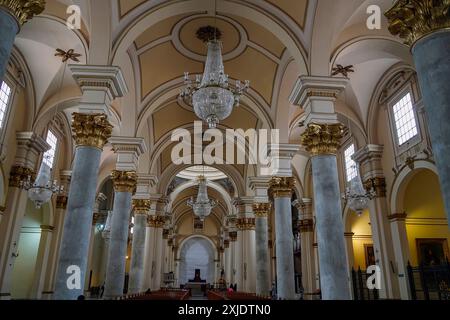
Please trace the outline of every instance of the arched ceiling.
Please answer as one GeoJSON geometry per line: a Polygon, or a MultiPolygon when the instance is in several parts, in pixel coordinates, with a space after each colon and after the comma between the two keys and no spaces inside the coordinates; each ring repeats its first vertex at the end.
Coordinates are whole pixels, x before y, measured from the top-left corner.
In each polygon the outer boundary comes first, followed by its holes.
{"type": "MultiPolygon", "coordinates": [[[[368,30],[366,26],[367,8],[373,1],[361,0],[217,0],[217,10],[212,0],[111,0],[102,2],[85,0],[47,0],[46,12],[27,23],[16,38],[15,49],[25,62],[32,90],[33,127],[37,121],[45,122],[58,104],[68,119],[82,93],[70,75],[66,75],[61,91],[58,86],[62,74],[61,61],[53,56],[55,48],[67,49],[72,48],[83,55],[81,63],[104,62],[121,67],[130,90],[127,96],[116,100],[111,108],[114,116],[115,134],[144,137],[150,151],[141,156],[139,171],[158,175],[162,185],[157,186],[158,191],[165,191],[175,175],[186,167],[171,164],[171,150],[174,144],[170,139],[170,132],[177,127],[192,130],[193,121],[197,119],[191,108],[177,100],[183,81],[184,72],[195,74],[202,73],[206,50],[204,43],[195,37],[195,33],[199,27],[216,24],[223,34],[223,49],[225,68],[231,79],[250,80],[252,89],[242,98],[242,106],[235,109],[230,117],[221,123],[220,128],[278,128],[282,142],[298,143],[301,130],[298,125],[302,118],[302,109],[290,104],[288,97],[298,76],[305,74],[329,76],[331,68],[337,63],[345,65],[354,64],[355,73],[350,74],[350,85],[337,104],[337,112],[351,119],[361,131],[367,131],[371,117],[371,102],[380,80],[387,71],[400,62],[412,65],[411,55],[401,40],[390,35],[383,17],[381,30],[368,30]],[[66,7],[71,4],[79,5],[82,11],[82,30],[70,30],[64,25],[67,18],[66,7]]],[[[245,195],[248,166],[236,165],[222,170],[233,182],[239,195],[245,195]]],[[[308,157],[300,153],[295,170],[303,178],[308,157]]],[[[102,158],[104,168],[109,168],[114,162],[114,153],[107,147],[102,158]]],[[[392,0],[378,0],[382,13],[391,6],[392,0]]]]}

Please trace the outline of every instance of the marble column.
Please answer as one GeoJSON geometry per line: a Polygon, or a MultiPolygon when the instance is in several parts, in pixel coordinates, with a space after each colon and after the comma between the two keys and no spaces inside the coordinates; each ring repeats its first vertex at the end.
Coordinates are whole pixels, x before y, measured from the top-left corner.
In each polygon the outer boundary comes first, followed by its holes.
{"type": "Polygon", "coordinates": [[[302,143],[311,154],[312,160],[315,211],[317,224],[317,239],[319,247],[320,271],[320,277],[322,296],[323,300],[350,300],[350,293],[348,265],[345,252],[344,227],[342,217],[342,209],[338,175],[336,154],[339,148],[343,132],[343,126],[339,124],[318,124],[310,123],[302,136],[302,143]]]}
{"type": "Polygon", "coordinates": [[[373,192],[374,196],[369,203],[369,207],[370,223],[374,245],[375,257],[376,264],[381,268],[381,287],[379,291],[380,298],[386,299],[397,299],[400,297],[399,290],[399,281],[407,281],[406,277],[400,279],[393,269],[392,266],[396,260],[393,244],[393,239],[388,216],[388,204],[386,188],[386,182],[383,174],[382,159],[383,151],[384,147],[379,145],[372,145],[370,144],[357,151],[353,157],[356,162],[360,165],[363,183],[367,192],[373,192]]]}
{"type": "Polygon", "coordinates": [[[233,203],[237,210],[236,227],[238,231],[238,250],[239,264],[237,268],[238,282],[238,291],[254,293],[256,292],[256,254],[255,250],[256,246],[255,241],[255,218],[253,212],[252,213],[254,200],[253,197],[244,197],[235,199],[233,203]]]}
{"type": "Polygon", "coordinates": [[[392,34],[401,36],[411,48],[424,102],[433,149],[434,157],[439,174],[441,189],[448,219],[450,222],[450,127],[448,123],[450,116],[450,57],[449,53],[450,33],[450,19],[448,11],[448,0],[442,0],[428,1],[416,0],[396,1],[393,7],[385,13],[389,21],[389,29],[392,34]]]}
{"type": "Polygon", "coordinates": [[[300,76],[290,97],[290,101],[304,109],[305,114],[304,131],[301,137],[301,143],[310,154],[313,174],[314,198],[317,238],[319,257],[321,291],[323,300],[347,300],[351,298],[348,275],[348,264],[346,259],[345,248],[344,229],[342,217],[342,209],[336,153],[340,147],[340,143],[343,133],[343,126],[338,123],[338,118],[335,108],[335,101],[348,85],[349,79],[340,77],[300,76]]]}
{"type": "Polygon", "coordinates": [[[231,253],[230,240],[227,236],[224,241],[224,247],[225,251],[224,256],[224,262],[225,280],[227,285],[229,286],[231,283],[231,275],[232,271],[231,264],[231,253]]]}
{"type": "Polygon", "coordinates": [[[0,299],[10,299],[10,293],[13,267],[16,258],[19,245],[20,234],[26,209],[28,199],[27,192],[22,184],[30,178],[32,182],[35,177],[35,170],[40,154],[49,148],[48,144],[43,139],[32,132],[19,132],[16,134],[17,148],[15,160],[10,172],[8,193],[7,195],[6,206],[0,227],[0,299]]]}
{"type": "Polygon", "coordinates": [[[0,47],[0,84],[2,83],[15,39],[16,35],[19,31],[21,26],[36,15],[37,15],[43,12],[45,8],[45,1],[43,0],[36,1],[26,0],[22,1],[10,0],[2,0],[0,8],[0,28],[1,32],[0,47]]]}
{"type": "Polygon", "coordinates": [[[293,247],[292,216],[291,199],[295,183],[295,179],[291,177],[273,177],[270,181],[270,187],[269,191],[274,200],[274,207],[276,240],[276,257],[277,291],[278,300],[295,300],[295,293],[294,258],[293,247]]]}
{"type": "Polygon", "coordinates": [[[298,227],[300,234],[301,260],[301,266],[302,282],[305,292],[305,299],[310,299],[313,292],[317,289],[315,281],[316,272],[315,267],[314,246],[313,248],[314,240],[314,223],[312,213],[312,199],[307,199],[303,199],[294,201],[293,204],[299,211],[300,215],[298,223],[298,227]]]}
{"type": "Polygon", "coordinates": [[[113,66],[98,66],[75,64],[69,66],[73,77],[77,82],[83,93],[78,106],[79,112],[73,114],[72,128],[76,146],[73,163],[71,185],[68,198],[68,202],[60,251],[54,298],[60,300],[73,300],[84,293],[84,281],[86,273],[89,245],[100,160],[104,145],[111,136],[113,127],[108,120],[109,109],[114,99],[124,96],[128,90],[122,73],[119,67],[113,66]]]}
{"type": "Polygon", "coordinates": [[[237,261],[236,254],[237,247],[236,249],[237,243],[237,231],[231,230],[233,231],[229,231],[230,247],[230,283],[234,285],[235,284],[237,283],[236,279],[236,272],[237,270],[236,259],[237,261]]]}
{"type": "MultiPolygon", "coordinates": [[[[42,298],[47,300],[52,298],[54,291],[56,272],[63,227],[65,215],[67,207],[67,202],[68,198],[66,194],[60,194],[56,198],[56,208],[54,216],[54,228],[50,246],[49,259],[48,266],[46,271],[45,282],[42,294],[42,298]]],[[[71,170],[65,170],[60,172],[60,185],[63,186],[66,193],[70,187],[71,170]]]]}
{"type": "Polygon", "coordinates": [[[270,296],[271,285],[270,282],[270,268],[269,261],[268,238],[268,218],[271,208],[270,203],[254,203],[253,208],[255,216],[256,244],[256,294],[263,297],[267,297],[270,296]]]}
{"type": "Polygon", "coordinates": [[[256,250],[256,291],[257,295],[266,297],[270,296],[271,284],[271,274],[269,254],[269,236],[268,231],[269,224],[268,219],[271,209],[271,204],[269,203],[268,192],[270,177],[258,176],[260,177],[249,177],[249,186],[254,192],[254,199],[253,210],[255,217],[256,250]]]}
{"type": "Polygon", "coordinates": [[[91,230],[89,248],[88,252],[88,256],[87,271],[85,277],[85,283],[84,287],[85,295],[89,295],[90,293],[92,279],[94,275],[93,270],[93,264],[94,256],[93,258],[94,251],[95,237],[95,233],[98,221],[101,215],[99,208],[101,203],[107,199],[107,198],[103,193],[99,193],[96,198],[93,213],[94,211],[91,230]]]}
{"type": "Polygon", "coordinates": [[[156,223],[155,233],[154,252],[152,268],[154,265],[154,269],[152,270],[153,276],[152,286],[152,290],[159,290],[162,286],[162,271],[163,263],[162,259],[163,249],[163,231],[164,223],[160,224],[156,223]]]}
{"type": "Polygon", "coordinates": [[[130,270],[129,293],[138,293],[143,291],[144,262],[147,219],[148,213],[150,209],[150,200],[142,199],[133,199],[134,224],[132,246],[131,266],[130,270]]]}
{"type": "Polygon", "coordinates": [[[85,280],[84,289],[84,295],[89,297],[90,293],[90,288],[92,277],[92,264],[94,248],[95,236],[95,231],[97,223],[99,219],[100,214],[99,214],[98,210],[94,210],[91,228],[90,235],[90,239],[88,251],[88,255],[86,271],[85,277],[84,282],[85,280]]]}
{"type": "Polygon", "coordinates": [[[112,132],[112,128],[105,114],[90,114],[74,113],[72,125],[76,146],[72,170],[71,187],[69,193],[66,217],[60,251],[54,299],[61,300],[73,300],[84,293],[84,282],[86,271],[91,230],[100,159],[103,147],[112,132]]]}
{"type": "Polygon", "coordinates": [[[148,216],[147,219],[146,235],[145,239],[145,243],[144,272],[144,277],[143,284],[144,290],[151,289],[152,287],[152,282],[154,265],[153,260],[155,241],[155,224],[152,216],[148,216]]]}
{"type": "Polygon", "coordinates": [[[115,193],[114,200],[109,251],[105,283],[105,288],[104,299],[111,299],[123,295],[124,291],[125,268],[128,240],[128,235],[132,201],[132,196],[136,188],[137,180],[137,175],[135,171],[124,171],[114,170],[111,175],[113,181],[115,193]]]}

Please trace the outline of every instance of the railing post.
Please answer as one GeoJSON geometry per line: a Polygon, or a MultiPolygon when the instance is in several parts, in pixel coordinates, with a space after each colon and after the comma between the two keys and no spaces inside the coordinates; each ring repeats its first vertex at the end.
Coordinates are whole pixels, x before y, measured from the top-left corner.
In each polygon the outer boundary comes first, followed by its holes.
{"type": "Polygon", "coordinates": [[[411,296],[412,300],[417,300],[416,290],[413,269],[409,261],[408,260],[407,270],[408,280],[410,288],[411,296]]]}

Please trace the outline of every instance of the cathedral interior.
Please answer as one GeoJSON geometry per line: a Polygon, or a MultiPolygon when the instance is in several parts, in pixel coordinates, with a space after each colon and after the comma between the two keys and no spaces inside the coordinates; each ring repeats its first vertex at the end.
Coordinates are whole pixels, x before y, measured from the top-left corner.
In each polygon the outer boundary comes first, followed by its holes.
{"type": "Polygon", "coordinates": [[[449,0],[90,0],[0,0],[0,300],[183,300],[450,300],[449,230],[450,204],[450,7],[449,0]]]}

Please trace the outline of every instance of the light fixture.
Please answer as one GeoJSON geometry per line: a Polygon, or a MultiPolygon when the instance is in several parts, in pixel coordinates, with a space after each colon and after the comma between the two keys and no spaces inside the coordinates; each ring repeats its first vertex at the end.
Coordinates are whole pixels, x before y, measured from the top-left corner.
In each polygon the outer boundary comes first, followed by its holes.
{"type": "Polygon", "coordinates": [[[195,114],[201,119],[208,123],[209,128],[216,128],[219,122],[229,117],[234,107],[239,105],[241,95],[248,90],[250,83],[247,79],[243,84],[238,79],[233,86],[229,81],[229,76],[225,74],[221,46],[221,33],[216,26],[207,26],[200,28],[197,32],[197,37],[205,43],[207,43],[207,56],[203,75],[196,75],[195,80],[191,79],[188,72],[185,73],[184,80],[186,85],[180,94],[179,98],[187,104],[193,106],[195,114]]]}
{"type": "Polygon", "coordinates": [[[210,215],[211,211],[217,204],[215,200],[208,199],[206,178],[203,175],[198,177],[199,186],[198,184],[199,189],[195,202],[192,196],[187,202],[188,206],[192,207],[195,215],[202,221],[208,216],[210,215]]]}
{"type": "Polygon", "coordinates": [[[49,166],[43,161],[42,161],[38,175],[34,183],[31,182],[31,176],[28,176],[27,180],[21,182],[21,187],[28,191],[28,198],[33,201],[37,209],[41,209],[42,205],[50,201],[53,194],[55,193],[60,194],[64,192],[64,186],[58,186],[56,180],[52,182],[51,179],[51,170],[49,166]]]}
{"type": "MultiPolygon", "coordinates": [[[[368,191],[366,191],[362,183],[359,172],[354,178],[350,180],[349,185],[346,189],[345,194],[344,192],[343,198],[348,204],[350,209],[356,212],[360,216],[362,215],[364,210],[368,208],[370,199],[371,200],[376,196],[376,192],[372,189],[368,191]]],[[[357,166],[353,166],[354,168],[357,166]]]]}

